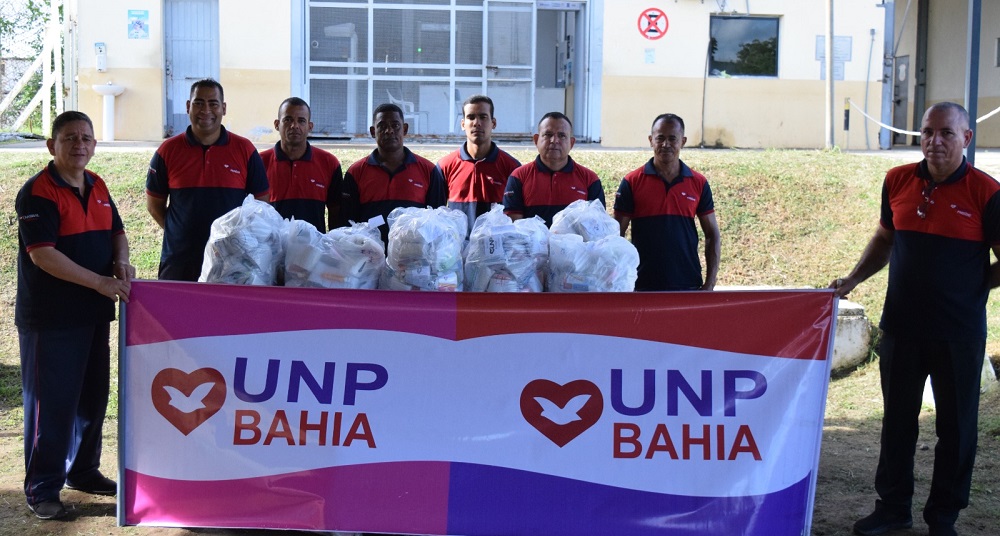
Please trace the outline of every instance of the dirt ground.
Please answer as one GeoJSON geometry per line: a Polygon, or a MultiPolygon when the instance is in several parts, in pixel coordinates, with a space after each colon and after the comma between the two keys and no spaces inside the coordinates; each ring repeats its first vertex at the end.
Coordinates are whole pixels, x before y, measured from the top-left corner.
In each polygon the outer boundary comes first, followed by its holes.
{"type": "MultiPolygon", "coordinates": [[[[853,521],[871,511],[875,497],[872,484],[878,453],[881,400],[878,384],[877,364],[866,364],[849,374],[833,379],[830,384],[811,535],[820,536],[850,534],[853,521]]],[[[38,521],[25,506],[21,488],[23,476],[21,427],[0,427],[0,534],[33,536],[62,535],[213,536],[217,535],[280,536],[305,533],[293,531],[237,530],[140,527],[117,527],[115,499],[64,491],[62,499],[72,513],[66,521],[38,521]]],[[[970,505],[960,517],[957,528],[961,535],[996,536],[1000,531],[1000,388],[995,388],[982,396],[980,408],[980,437],[970,505]]],[[[916,482],[914,529],[892,533],[901,536],[924,535],[927,529],[919,514],[928,491],[934,446],[933,408],[925,408],[916,458],[916,482]]],[[[105,425],[106,443],[103,467],[110,476],[117,471],[116,459],[115,422],[105,425]]]]}

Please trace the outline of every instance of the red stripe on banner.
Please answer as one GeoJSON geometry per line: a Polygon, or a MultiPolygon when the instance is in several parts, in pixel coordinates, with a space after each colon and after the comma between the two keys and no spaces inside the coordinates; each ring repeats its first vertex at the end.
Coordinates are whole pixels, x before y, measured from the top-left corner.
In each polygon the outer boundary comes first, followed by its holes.
{"type": "Polygon", "coordinates": [[[133,281],[130,293],[130,300],[125,309],[127,345],[146,344],[186,338],[327,329],[359,329],[404,332],[455,340],[455,293],[450,293],[262,287],[167,281],[133,281]]]}
{"type": "Polygon", "coordinates": [[[457,334],[459,340],[513,333],[577,333],[620,337],[750,354],[802,359],[825,360],[828,356],[835,303],[832,291],[740,291],[579,294],[506,294],[460,293],[457,334]]]}

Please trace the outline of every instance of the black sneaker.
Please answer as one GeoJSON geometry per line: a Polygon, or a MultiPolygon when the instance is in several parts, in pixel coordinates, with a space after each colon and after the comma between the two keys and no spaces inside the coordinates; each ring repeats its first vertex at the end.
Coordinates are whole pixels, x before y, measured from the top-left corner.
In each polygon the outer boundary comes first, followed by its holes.
{"type": "Polygon", "coordinates": [[[98,473],[98,476],[88,481],[80,483],[76,483],[66,482],[65,487],[69,489],[95,495],[113,496],[117,494],[117,486],[116,482],[98,473]]]}
{"type": "Polygon", "coordinates": [[[912,515],[908,513],[903,514],[899,513],[895,513],[884,508],[877,506],[873,513],[859,520],[854,524],[853,529],[855,534],[863,536],[877,536],[895,530],[906,529],[912,527],[912,515]]]}
{"type": "Polygon", "coordinates": [[[63,518],[68,514],[62,503],[56,499],[52,501],[44,501],[34,504],[28,504],[28,508],[32,511],[37,518],[44,520],[51,520],[63,518]]]}

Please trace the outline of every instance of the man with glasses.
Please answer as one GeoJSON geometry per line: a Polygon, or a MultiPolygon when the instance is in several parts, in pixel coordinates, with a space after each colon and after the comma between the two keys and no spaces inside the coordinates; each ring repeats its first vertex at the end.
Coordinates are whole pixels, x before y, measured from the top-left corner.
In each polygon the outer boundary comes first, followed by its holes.
{"type": "Polygon", "coordinates": [[[578,164],[568,155],[575,142],[572,132],[572,124],[567,116],[559,112],[549,112],[544,115],[538,124],[538,132],[532,136],[539,154],[533,162],[520,166],[509,177],[504,194],[504,212],[513,219],[530,218],[536,215],[543,218],[547,226],[551,226],[554,215],[576,200],[599,200],[602,204],[606,204],[603,187],[596,173],[578,164]]]}
{"type": "Polygon", "coordinates": [[[954,526],[960,511],[968,505],[976,449],[980,373],[985,352],[986,330],[986,303],[990,289],[1000,285],[1000,263],[990,264],[990,249],[1000,259],[1000,183],[968,163],[962,153],[973,138],[968,112],[960,105],[944,101],[930,107],[923,116],[921,132],[922,162],[889,169],[883,187],[880,224],[850,275],[831,282],[835,295],[843,298],[854,288],[889,264],[889,279],[880,327],[883,332],[879,352],[884,410],[879,461],[874,484],[879,497],[872,514],[854,523],[854,533],[869,536],[912,527],[911,505],[914,488],[914,459],[923,389],[929,375],[934,392],[937,439],[929,497],[922,512],[931,536],[956,534],[954,526]]]}

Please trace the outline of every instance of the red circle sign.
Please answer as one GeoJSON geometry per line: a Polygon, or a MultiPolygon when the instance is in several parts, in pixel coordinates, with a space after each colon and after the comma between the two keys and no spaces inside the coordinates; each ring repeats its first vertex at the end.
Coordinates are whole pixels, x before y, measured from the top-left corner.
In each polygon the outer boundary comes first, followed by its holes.
{"type": "Polygon", "coordinates": [[[668,18],[664,12],[657,8],[649,8],[641,13],[638,20],[638,30],[646,39],[655,40],[662,38],[666,33],[669,26],[668,18]]]}

